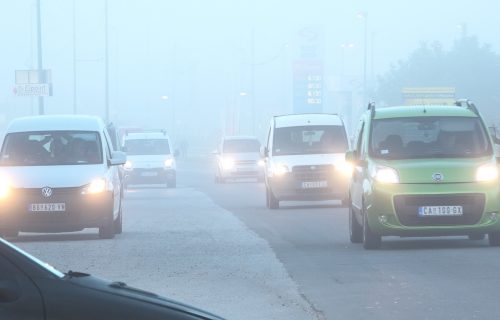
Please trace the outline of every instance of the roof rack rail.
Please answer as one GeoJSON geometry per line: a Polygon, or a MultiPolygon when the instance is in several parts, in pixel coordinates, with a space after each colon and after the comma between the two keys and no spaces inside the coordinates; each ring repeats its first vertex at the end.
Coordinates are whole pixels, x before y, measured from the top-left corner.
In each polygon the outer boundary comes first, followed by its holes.
{"type": "Polygon", "coordinates": [[[375,116],[376,106],[375,102],[369,102],[367,109],[371,111],[371,118],[374,118],[375,116]]]}
{"type": "Polygon", "coordinates": [[[479,115],[479,112],[477,108],[473,102],[471,100],[467,99],[457,99],[455,103],[456,106],[463,107],[468,109],[477,115],[479,115]]]}

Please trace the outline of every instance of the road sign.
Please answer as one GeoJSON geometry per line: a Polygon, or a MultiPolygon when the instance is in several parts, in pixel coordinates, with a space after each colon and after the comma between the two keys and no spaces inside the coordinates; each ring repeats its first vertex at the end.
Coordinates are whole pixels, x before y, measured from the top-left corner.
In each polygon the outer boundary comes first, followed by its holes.
{"type": "Polygon", "coordinates": [[[44,83],[40,84],[16,84],[14,87],[13,91],[15,95],[20,97],[27,96],[50,96],[51,94],[51,88],[50,84],[44,83]]]}

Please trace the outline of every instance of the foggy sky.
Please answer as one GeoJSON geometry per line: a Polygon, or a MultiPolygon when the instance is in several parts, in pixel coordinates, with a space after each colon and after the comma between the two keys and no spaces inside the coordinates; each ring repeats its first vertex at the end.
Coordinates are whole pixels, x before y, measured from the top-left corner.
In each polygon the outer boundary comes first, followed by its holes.
{"type": "MultiPolygon", "coordinates": [[[[390,0],[316,1],[256,0],[243,1],[219,0],[213,1],[109,0],[110,95],[112,120],[121,125],[171,128],[175,114],[177,136],[193,136],[187,133],[199,130],[201,124],[194,120],[195,115],[204,120],[205,135],[215,135],[222,130],[228,114],[237,113],[241,133],[249,133],[248,120],[251,114],[252,29],[255,35],[255,109],[259,136],[272,114],[291,112],[291,91],[292,61],[296,58],[295,45],[298,30],[306,26],[314,26],[322,30],[324,41],[325,82],[338,76],[341,71],[342,43],[353,43],[355,48],[345,50],[344,73],[355,78],[363,74],[363,51],[364,21],[356,15],[366,11],[368,27],[369,78],[387,71],[391,64],[403,59],[423,41],[441,41],[447,48],[462,34],[458,24],[466,23],[468,33],[478,35],[480,42],[492,44],[492,51],[500,52],[499,23],[500,2],[490,0],[462,1],[398,1],[390,0]],[[240,92],[247,92],[248,96],[240,96],[240,92]],[[169,100],[160,99],[165,94],[169,100]]],[[[36,68],[36,25],[34,0],[0,0],[0,127],[14,117],[36,113],[36,100],[21,98],[13,96],[14,70],[36,68]]],[[[77,104],[79,112],[104,116],[104,0],[76,0],[77,104]]],[[[73,109],[73,57],[72,0],[42,0],[43,53],[44,67],[52,70],[54,96],[46,99],[46,113],[71,113],[73,109]]]]}

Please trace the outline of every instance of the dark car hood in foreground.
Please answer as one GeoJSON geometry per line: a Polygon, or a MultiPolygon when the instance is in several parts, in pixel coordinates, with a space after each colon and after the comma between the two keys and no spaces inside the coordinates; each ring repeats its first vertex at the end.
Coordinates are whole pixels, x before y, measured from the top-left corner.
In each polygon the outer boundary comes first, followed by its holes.
{"type": "Polygon", "coordinates": [[[175,310],[194,316],[200,317],[200,319],[213,320],[224,320],[224,319],[215,315],[196,308],[158,295],[150,292],[128,286],[122,282],[111,282],[95,277],[89,275],[87,276],[68,276],[65,280],[75,285],[112,294],[117,295],[147,303],[163,306],[170,309],[175,310]]]}

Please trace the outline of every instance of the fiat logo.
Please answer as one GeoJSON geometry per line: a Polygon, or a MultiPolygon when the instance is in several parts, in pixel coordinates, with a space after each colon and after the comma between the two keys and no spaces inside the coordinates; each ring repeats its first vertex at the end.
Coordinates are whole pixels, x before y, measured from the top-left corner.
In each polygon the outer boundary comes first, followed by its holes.
{"type": "Polygon", "coordinates": [[[444,177],[442,173],[435,173],[432,175],[432,179],[436,182],[440,182],[443,181],[444,177]]]}
{"type": "Polygon", "coordinates": [[[53,190],[49,187],[45,187],[41,189],[41,192],[44,197],[48,198],[52,196],[53,192],[53,190]]]}

